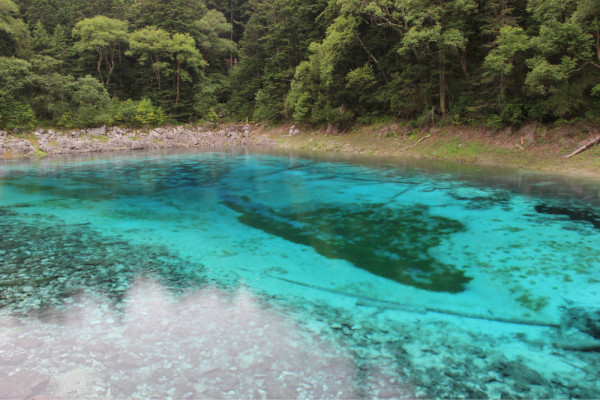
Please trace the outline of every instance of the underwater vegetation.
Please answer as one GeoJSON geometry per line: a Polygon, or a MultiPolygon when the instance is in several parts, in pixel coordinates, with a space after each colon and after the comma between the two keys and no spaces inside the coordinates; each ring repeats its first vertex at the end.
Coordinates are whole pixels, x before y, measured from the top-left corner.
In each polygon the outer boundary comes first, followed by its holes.
{"type": "Polygon", "coordinates": [[[542,214],[557,215],[563,215],[569,217],[571,220],[578,221],[590,222],[596,229],[600,229],[600,215],[586,209],[582,209],[577,207],[553,206],[545,204],[540,204],[535,206],[535,211],[542,214]]]}
{"type": "Polygon", "coordinates": [[[15,309],[34,309],[61,304],[68,298],[79,295],[83,289],[93,288],[118,303],[139,276],[153,277],[171,289],[178,290],[183,287],[201,286],[206,283],[203,266],[194,265],[168,252],[165,248],[152,246],[134,245],[119,237],[103,235],[85,224],[71,224],[48,222],[41,218],[31,221],[18,217],[18,213],[0,206],[0,264],[2,275],[0,281],[0,308],[10,306],[15,309]]]}
{"type": "Polygon", "coordinates": [[[247,197],[225,196],[221,197],[221,203],[240,213],[238,220],[247,225],[298,244],[310,246],[321,255],[333,259],[343,259],[374,274],[408,285],[432,291],[457,293],[465,290],[465,285],[472,279],[453,266],[441,263],[429,255],[429,249],[438,246],[444,238],[464,229],[463,224],[458,221],[430,214],[426,205],[391,207],[383,204],[350,204],[337,207],[329,205],[301,211],[295,210],[276,210],[270,207],[253,202],[247,197]]]}

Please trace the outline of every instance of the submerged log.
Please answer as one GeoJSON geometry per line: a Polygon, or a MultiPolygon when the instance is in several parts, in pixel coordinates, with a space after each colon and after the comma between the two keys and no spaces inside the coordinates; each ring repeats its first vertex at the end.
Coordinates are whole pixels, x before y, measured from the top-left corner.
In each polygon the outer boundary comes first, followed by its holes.
{"type": "Polygon", "coordinates": [[[563,157],[566,159],[568,159],[584,151],[598,143],[600,143],[600,136],[597,136],[597,137],[583,146],[582,146],[573,152],[563,157]]]}
{"type": "Polygon", "coordinates": [[[467,313],[424,306],[418,306],[371,298],[359,295],[313,285],[267,274],[271,278],[297,285],[317,290],[353,298],[357,299],[356,306],[372,307],[416,313],[424,313],[428,312],[454,316],[472,319],[477,319],[504,323],[555,328],[560,328],[560,324],[551,322],[510,317],[501,317],[467,313]]]}
{"type": "Polygon", "coordinates": [[[565,341],[558,341],[554,342],[555,347],[565,350],[578,351],[600,352],[600,340],[588,339],[590,340],[565,341]]]}

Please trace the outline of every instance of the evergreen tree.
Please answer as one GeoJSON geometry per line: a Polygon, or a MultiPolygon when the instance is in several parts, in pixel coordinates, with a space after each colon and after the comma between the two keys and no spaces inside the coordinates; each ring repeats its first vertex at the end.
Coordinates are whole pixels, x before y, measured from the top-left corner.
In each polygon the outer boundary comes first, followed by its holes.
{"type": "Polygon", "coordinates": [[[175,103],[177,104],[180,99],[180,82],[183,81],[188,82],[192,80],[190,73],[192,71],[197,73],[200,67],[204,67],[208,64],[204,61],[201,54],[197,49],[194,39],[188,34],[175,33],[171,39],[170,50],[173,54],[176,65],[175,74],[176,72],[176,96],[175,103]]]}
{"type": "Polygon", "coordinates": [[[260,0],[252,0],[248,3],[252,9],[251,17],[246,26],[244,37],[240,44],[240,64],[234,71],[233,78],[237,89],[231,103],[240,115],[262,120],[268,120],[280,117],[284,114],[284,101],[294,75],[296,66],[306,57],[309,45],[312,41],[322,39],[325,29],[317,20],[327,5],[326,1],[305,2],[298,0],[285,1],[281,0],[270,1],[260,0]]]}
{"type": "Polygon", "coordinates": [[[16,4],[10,0],[0,0],[0,56],[9,56],[28,57],[30,49],[30,37],[29,32],[25,24],[18,16],[19,10],[16,4]]]}
{"type": "Polygon", "coordinates": [[[448,98],[448,79],[453,64],[457,62],[461,65],[464,74],[468,76],[466,60],[466,53],[468,34],[468,18],[476,9],[475,1],[469,0],[397,0],[397,7],[405,10],[404,21],[408,29],[402,40],[402,46],[399,51],[403,54],[412,53],[417,61],[431,63],[431,69],[437,76],[437,84],[439,103],[439,111],[444,117],[448,110],[447,102],[448,98]]]}
{"type": "Polygon", "coordinates": [[[190,33],[194,31],[194,23],[205,15],[208,10],[203,2],[198,0],[135,0],[131,6],[129,19],[134,26],[138,28],[143,28],[149,26],[154,26],[170,33],[190,33]]]}
{"type": "Polygon", "coordinates": [[[32,38],[32,48],[36,53],[41,54],[48,52],[51,44],[51,38],[41,22],[42,21],[37,21],[34,28],[32,38]]]}
{"type": "Polygon", "coordinates": [[[533,52],[533,56],[526,60],[529,70],[525,82],[525,86],[529,94],[536,101],[530,111],[532,116],[542,119],[549,117],[566,117],[578,111],[585,101],[585,95],[592,83],[587,81],[583,75],[583,70],[596,56],[596,41],[586,26],[588,22],[583,16],[587,13],[575,13],[584,7],[577,7],[577,3],[569,3],[559,0],[530,0],[528,6],[534,20],[539,24],[538,33],[530,39],[533,52]]]}
{"type": "Polygon", "coordinates": [[[25,126],[30,127],[36,119],[31,106],[31,95],[34,81],[34,77],[31,71],[31,64],[27,61],[13,57],[6,57],[0,56],[0,127],[8,128],[21,127],[25,126]]]}

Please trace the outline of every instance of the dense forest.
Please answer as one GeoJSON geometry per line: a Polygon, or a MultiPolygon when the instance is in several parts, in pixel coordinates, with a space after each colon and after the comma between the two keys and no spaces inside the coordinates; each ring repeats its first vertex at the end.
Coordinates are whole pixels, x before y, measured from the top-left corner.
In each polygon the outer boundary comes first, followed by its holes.
{"type": "Polygon", "coordinates": [[[600,0],[143,0],[0,0],[0,129],[32,127],[36,125],[75,127],[108,124],[138,125],[227,120],[275,121],[289,118],[302,123],[344,125],[399,119],[419,124],[440,121],[457,124],[478,124],[498,128],[534,120],[546,122],[580,119],[600,120],[600,0]]]}

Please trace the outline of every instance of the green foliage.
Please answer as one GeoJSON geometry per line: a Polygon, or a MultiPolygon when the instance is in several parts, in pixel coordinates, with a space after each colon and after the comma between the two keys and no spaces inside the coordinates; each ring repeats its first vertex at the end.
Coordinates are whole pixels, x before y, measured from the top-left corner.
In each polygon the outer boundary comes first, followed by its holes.
{"type": "Polygon", "coordinates": [[[198,71],[199,68],[209,65],[204,60],[200,52],[197,50],[195,40],[188,34],[175,33],[171,40],[171,50],[173,53],[175,59],[182,64],[184,64],[194,71],[198,71]]]}
{"type": "Polygon", "coordinates": [[[33,50],[40,54],[45,54],[49,49],[51,45],[51,38],[41,22],[42,21],[38,21],[35,25],[33,32],[32,38],[31,42],[33,50]]]}
{"type": "Polygon", "coordinates": [[[507,26],[500,28],[498,37],[496,41],[496,47],[488,53],[484,60],[483,66],[486,71],[483,76],[491,76],[499,74],[507,75],[511,74],[514,69],[514,58],[517,53],[526,51],[529,46],[527,36],[521,27],[507,26]]]}
{"type": "Polygon", "coordinates": [[[300,0],[284,0],[262,1],[250,1],[252,9],[251,17],[245,27],[245,34],[239,44],[240,50],[240,61],[238,67],[232,70],[232,85],[236,88],[229,103],[240,117],[249,117],[268,120],[291,116],[293,112],[285,104],[296,68],[307,55],[310,42],[322,39],[327,25],[318,19],[327,5],[327,0],[319,0],[308,2],[300,0]]]}
{"type": "Polygon", "coordinates": [[[363,67],[359,67],[352,70],[346,75],[346,87],[351,88],[355,90],[367,90],[371,88],[377,84],[372,64],[365,64],[363,67]]]}
{"type": "Polygon", "coordinates": [[[136,110],[136,114],[134,118],[142,125],[148,125],[155,126],[165,124],[167,121],[167,117],[165,111],[160,107],[155,107],[149,99],[145,98],[140,101],[137,105],[136,110]]]}
{"type": "Polygon", "coordinates": [[[343,105],[333,109],[330,108],[326,109],[326,118],[325,116],[327,122],[332,123],[340,127],[344,128],[350,124],[354,120],[355,116],[353,112],[343,105]]]}
{"type": "Polygon", "coordinates": [[[93,18],[87,18],[77,23],[73,29],[72,36],[80,39],[73,46],[74,50],[79,53],[93,52],[97,58],[97,69],[100,81],[107,87],[121,51],[121,46],[125,44],[127,39],[127,22],[102,16],[97,16],[93,18]],[[102,69],[103,65],[105,70],[103,75],[102,69]]]}
{"type": "Polygon", "coordinates": [[[0,128],[6,128],[27,127],[33,123],[35,119],[30,103],[29,93],[33,86],[33,75],[31,71],[31,63],[14,57],[0,57],[0,128]]]}
{"type": "Polygon", "coordinates": [[[133,126],[139,123],[138,119],[136,119],[136,115],[138,114],[138,110],[137,110],[139,102],[129,99],[122,101],[115,99],[113,102],[113,112],[112,119],[115,123],[125,125],[133,126]]]}
{"type": "Polygon", "coordinates": [[[223,108],[222,104],[226,102],[230,90],[228,77],[220,74],[212,74],[202,81],[195,90],[194,109],[196,116],[203,118],[209,113],[211,109],[214,111],[218,108],[223,108]]]}
{"type": "Polygon", "coordinates": [[[164,124],[168,122],[168,118],[164,110],[160,107],[155,106],[150,99],[146,98],[139,101],[135,101],[130,99],[123,101],[115,98],[112,102],[112,113],[111,122],[123,125],[140,127],[141,126],[155,126],[164,124]]]}
{"type": "Polygon", "coordinates": [[[17,5],[12,0],[0,0],[0,56],[13,56],[26,57],[29,55],[30,39],[30,34],[25,24],[21,19],[17,17],[19,11],[17,5]]]}
{"type": "Polygon", "coordinates": [[[284,105],[277,95],[277,86],[272,84],[267,84],[256,92],[255,99],[255,108],[252,115],[254,120],[258,120],[267,121],[278,117],[283,114],[284,105]]]}
{"type": "Polygon", "coordinates": [[[110,122],[110,98],[104,86],[98,80],[88,75],[78,79],[74,84],[74,91],[72,99],[72,103],[75,108],[73,111],[73,120],[72,124],[76,126],[98,126],[110,122]]]}
{"type": "Polygon", "coordinates": [[[501,116],[503,122],[512,125],[516,125],[524,121],[526,116],[525,105],[524,100],[516,98],[506,103],[505,103],[502,111],[501,116]]]}
{"type": "Polygon", "coordinates": [[[208,113],[205,114],[203,119],[208,122],[216,123],[217,122],[219,118],[218,115],[215,110],[214,107],[211,107],[208,113]]]}
{"type": "Polygon", "coordinates": [[[72,98],[73,94],[76,89],[77,84],[75,80],[72,76],[66,76],[55,72],[49,74],[39,75],[35,78],[38,89],[33,99],[32,103],[36,114],[40,119],[51,120],[55,120],[59,118],[73,107],[72,98]]]}
{"type": "Polygon", "coordinates": [[[408,29],[401,42],[399,53],[405,55],[412,52],[418,60],[432,56],[436,60],[437,94],[439,101],[439,112],[444,116],[447,111],[448,84],[447,79],[451,55],[458,58],[458,63],[465,62],[469,30],[468,18],[476,9],[476,3],[471,0],[398,0],[399,7],[406,10],[405,23],[408,29]]]}
{"type": "Polygon", "coordinates": [[[178,104],[180,97],[180,82],[188,82],[192,81],[190,73],[192,72],[199,73],[199,68],[207,66],[200,52],[196,48],[194,39],[188,34],[183,34],[177,33],[172,36],[170,47],[176,64],[176,98],[175,103],[178,104]]]}
{"type": "Polygon", "coordinates": [[[169,118],[184,121],[197,119],[214,120],[222,117],[268,121],[286,118],[313,124],[329,123],[342,128],[355,121],[373,121],[398,118],[411,119],[414,125],[444,123],[462,124],[483,123],[495,128],[532,119],[547,120],[586,118],[596,121],[600,116],[600,55],[600,7],[597,0],[377,0],[237,0],[233,3],[214,0],[151,0],[137,1],[105,0],[0,0],[0,125],[5,126],[29,125],[37,120],[60,122],[64,126],[89,126],[111,122],[127,124],[156,124],[169,118]],[[87,76],[94,76],[99,85],[94,86],[87,76]]]}
{"type": "Polygon", "coordinates": [[[236,43],[232,41],[228,38],[231,32],[231,26],[227,21],[225,16],[220,12],[216,10],[208,10],[205,15],[194,23],[194,36],[199,47],[202,51],[204,56],[210,64],[217,64],[229,56],[238,54],[238,49],[236,43]]]}
{"type": "Polygon", "coordinates": [[[192,0],[146,0],[144,1],[136,1],[131,3],[130,18],[134,21],[134,25],[139,28],[153,26],[158,28],[171,34],[176,33],[191,33],[194,29],[194,23],[201,18],[207,11],[204,1],[192,0]]]}
{"type": "Polygon", "coordinates": [[[173,55],[171,47],[171,35],[166,31],[162,29],[151,26],[136,31],[131,34],[129,38],[130,42],[130,50],[126,52],[128,55],[137,56],[138,62],[143,66],[149,66],[155,77],[160,90],[162,76],[167,76],[173,72],[169,67],[173,55]]]}
{"type": "Polygon", "coordinates": [[[486,120],[484,125],[488,128],[499,129],[503,128],[503,120],[501,116],[497,115],[489,115],[486,120]]]}
{"type": "Polygon", "coordinates": [[[55,27],[52,38],[50,42],[50,48],[49,53],[58,58],[59,60],[66,61],[68,57],[69,53],[69,34],[67,28],[59,24],[55,27]]]}
{"type": "Polygon", "coordinates": [[[131,33],[130,38],[130,49],[127,53],[128,55],[137,56],[139,63],[144,66],[150,66],[160,91],[161,88],[161,79],[175,76],[175,104],[179,103],[181,82],[192,82],[192,73],[199,74],[199,69],[208,65],[196,47],[195,40],[188,34],[176,33],[172,35],[166,31],[155,27],[146,27],[131,33]]]}
{"type": "Polygon", "coordinates": [[[6,92],[0,90],[0,127],[4,129],[25,128],[32,128],[36,121],[34,113],[30,104],[15,100],[8,96],[6,92]]]}

